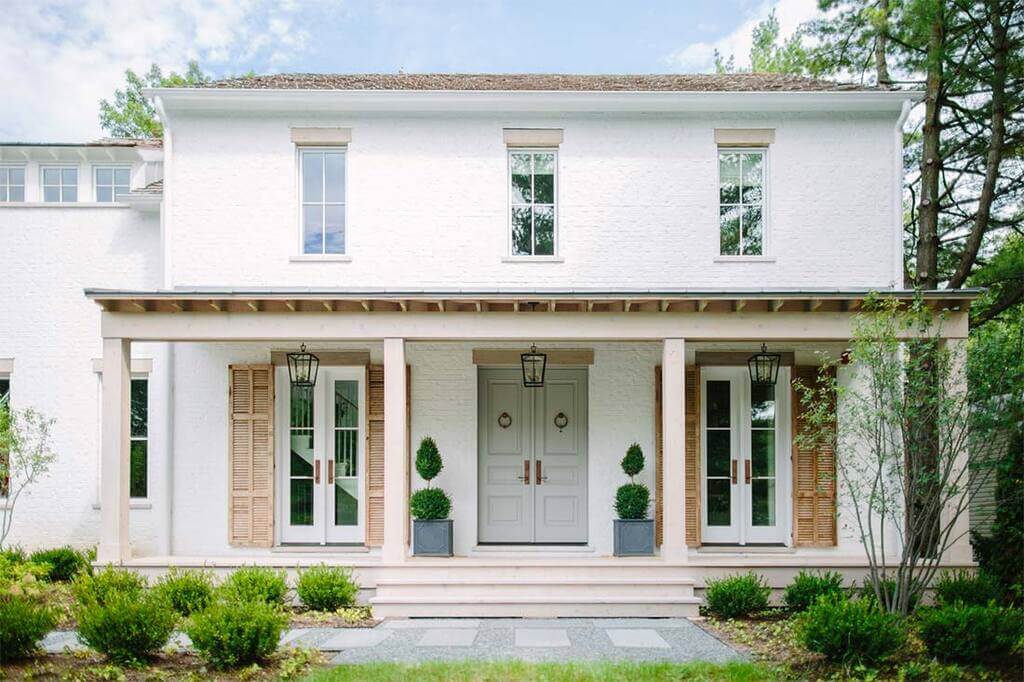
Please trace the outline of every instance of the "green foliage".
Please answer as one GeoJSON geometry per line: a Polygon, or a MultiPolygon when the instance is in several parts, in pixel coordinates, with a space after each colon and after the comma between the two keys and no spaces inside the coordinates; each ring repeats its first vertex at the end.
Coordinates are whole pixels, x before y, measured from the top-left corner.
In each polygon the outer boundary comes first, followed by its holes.
{"type": "Polygon", "coordinates": [[[19,546],[10,547],[0,550],[0,561],[6,561],[12,563],[23,563],[28,561],[28,556],[24,549],[19,546]]]}
{"type": "Polygon", "coordinates": [[[261,661],[273,654],[277,649],[281,634],[288,622],[287,614],[279,607],[263,601],[242,601],[218,600],[205,610],[192,616],[186,623],[184,630],[191,640],[198,654],[212,666],[221,669],[231,668],[261,661]]]}
{"type": "Polygon", "coordinates": [[[206,608],[212,601],[214,588],[211,573],[204,571],[172,568],[154,585],[154,590],[164,595],[177,613],[182,616],[187,617],[206,608]]]}
{"type": "Polygon", "coordinates": [[[840,573],[828,571],[817,573],[813,573],[801,570],[791,583],[784,589],[783,601],[790,610],[796,612],[804,611],[818,601],[821,596],[844,595],[843,577],[840,573]]]}
{"type": "Polygon", "coordinates": [[[998,603],[1002,596],[997,581],[985,573],[960,570],[960,571],[945,571],[933,585],[936,603],[942,605],[952,605],[956,604],[985,606],[992,602],[998,603]]]}
{"type": "Polygon", "coordinates": [[[236,569],[221,586],[221,594],[227,601],[256,602],[262,602],[276,606],[283,605],[288,588],[286,575],[285,571],[276,571],[268,568],[255,566],[247,566],[236,569]]]}
{"type": "Polygon", "coordinates": [[[968,605],[961,602],[956,604],[924,609],[918,614],[918,631],[930,654],[942,660],[972,663],[977,663],[996,656],[1009,655],[1024,636],[1024,610],[994,606],[968,605]]]}
{"type": "Polygon", "coordinates": [[[100,100],[100,126],[113,137],[126,138],[150,139],[162,137],[163,128],[157,118],[154,106],[142,93],[142,88],[167,87],[183,87],[208,82],[210,77],[203,73],[196,61],[190,61],[184,75],[172,71],[166,77],[158,65],[152,64],[148,72],[141,75],[130,69],[125,70],[126,85],[123,90],[115,90],[113,103],[106,99],[100,100]]]}
{"type": "Polygon", "coordinates": [[[709,612],[718,617],[728,619],[747,616],[768,608],[770,588],[761,576],[751,572],[746,574],[736,574],[706,581],[705,603],[709,612]]]}
{"type": "Polygon", "coordinates": [[[874,665],[886,659],[903,646],[906,640],[906,630],[901,617],[878,609],[865,600],[849,600],[840,594],[822,597],[799,618],[798,635],[804,646],[811,651],[823,654],[828,660],[846,665],[857,664],[874,665]]]}
{"type": "Polygon", "coordinates": [[[442,459],[435,441],[429,437],[424,437],[417,451],[415,463],[416,469],[422,479],[429,483],[432,480],[440,473],[443,467],[442,459]]]}
{"type": "Polygon", "coordinates": [[[649,506],[650,494],[646,486],[638,483],[629,483],[619,487],[616,494],[615,508],[619,518],[625,520],[633,520],[646,519],[649,506]]]}
{"type": "MultiPolygon", "coordinates": [[[[878,590],[881,594],[881,610],[896,610],[892,608],[885,609],[885,604],[893,605],[898,602],[901,589],[896,580],[890,577],[880,577],[878,581],[878,590]]],[[[869,577],[865,579],[859,590],[859,598],[875,608],[879,607],[878,595],[869,577]]],[[[919,581],[915,579],[912,583],[911,593],[908,598],[907,613],[913,612],[918,607],[923,591],[919,581]]]]}
{"type": "Polygon", "coordinates": [[[423,488],[413,493],[410,499],[410,512],[415,519],[422,520],[438,520],[448,518],[451,508],[451,501],[443,490],[436,488],[423,488]]]}
{"type": "Polygon", "coordinates": [[[639,444],[635,442],[629,446],[626,454],[621,462],[621,467],[625,474],[629,476],[631,479],[642,471],[645,464],[645,460],[643,452],[639,444]]]}
{"type": "MultiPolygon", "coordinates": [[[[752,44],[750,54],[750,72],[759,73],[780,73],[798,75],[818,75],[820,68],[811,56],[811,52],[803,45],[802,36],[799,32],[779,43],[780,25],[773,9],[765,20],[757,24],[752,32],[752,44]]],[[[716,73],[730,73],[749,70],[736,68],[734,54],[725,59],[716,49],[713,56],[716,73]]]]}
{"type": "Polygon", "coordinates": [[[141,582],[127,577],[133,575],[123,571],[109,570],[93,576],[81,576],[74,582],[76,601],[73,612],[78,624],[79,637],[89,647],[103,654],[113,662],[124,665],[139,665],[166,646],[177,622],[177,615],[167,597],[158,591],[146,590],[141,582]]]}
{"type": "Polygon", "coordinates": [[[32,552],[28,559],[32,563],[49,566],[46,579],[52,582],[71,582],[76,576],[89,570],[89,562],[82,553],[70,546],[32,552]]]}
{"type": "Polygon", "coordinates": [[[300,572],[296,585],[296,592],[305,606],[314,611],[335,611],[339,608],[352,605],[358,593],[358,587],[353,580],[351,570],[344,567],[320,565],[300,572]]]}
{"type": "Polygon", "coordinates": [[[10,585],[6,588],[0,587],[0,662],[29,657],[36,653],[38,642],[57,624],[57,615],[55,610],[40,600],[25,594],[12,594],[10,585]]]}

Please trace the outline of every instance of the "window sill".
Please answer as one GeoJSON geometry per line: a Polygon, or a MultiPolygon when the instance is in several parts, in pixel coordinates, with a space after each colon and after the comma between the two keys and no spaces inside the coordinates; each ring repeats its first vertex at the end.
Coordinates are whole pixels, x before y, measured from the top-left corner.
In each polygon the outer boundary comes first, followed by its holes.
{"type": "Polygon", "coordinates": [[[122,202],[0,202],[0,208],[75,208],[79,209],[112,208],[130,208],[129,204],[122,202]]]}
{"type": "MultiPolygon", "coordinates": [[[[148,510],[152,509],[152,504],[148,499],[142,498],[135,498],[130,500],[129,507],[130,510],[148,510]]],[[[100,510],[102,506],[98,503],[94,503],[91,507],[95,510],[100,510]]]]}
{"type": "Polygon", "coordinates": [[[290,257],[289,261],[294,263],[315,262],[351,262],[353,258],[349,255],[341,254],[335,254],[333,255],[328,254],[324,255],[295,255],[290,257]]]}
{"type": "Polygon", "coordinates": [[[769,256],[718,256],[714,258],[714,262],[719,263],[772,263],[776,262],[776,258],[769,256]]]}
{"type": "Polygon", "coordinates": [[[564,257],[556,256],[504,256],[500,261],[504,263],[561,263],[565,261],[564,257]]]}

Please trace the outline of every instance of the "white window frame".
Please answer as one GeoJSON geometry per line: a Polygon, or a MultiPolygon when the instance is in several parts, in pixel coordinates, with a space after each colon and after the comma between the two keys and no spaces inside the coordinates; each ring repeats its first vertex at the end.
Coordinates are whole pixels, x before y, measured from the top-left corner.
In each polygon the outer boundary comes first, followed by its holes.
{"type": "Polygon", "coordinates": [[[347,259],[349,254],[349,174],[349,162],[347,145],[335,146],[296,146],[296,183],[298,199],[297,213],[298,259],[320,259],[324,260],[339,259],[347,259]],[[323,250],[319,253],[305,253],[304,228],[304,210],[305,204],[302,161],[304,153],[341,153],[344,159],[344,202],[326,202],[326,186],[323,193],[324,201],[318,203],[323,206],[342,206],[344,210],[344,250],[340,252],[326,252],[326,235],[323,241],[323,250]]]}
{"type": "Polygon", "coordinates": [[[12,169],[18,169],[22,170],[23,180],[20,186],[22,190],[22,199],[19,201],[14,201],[10,199],[10,176],[8,173],[8,183],[0,187],[6,187],[6,190],[0,188],[0,203],[22,203],[27,201],[27,168],[25,164],[16,164],[4,163],[0,165],[0,171],[8,171],[12,169]]]}
{"type": "MultiPolygon", "coordinates": [[[[0,380],[4,380],[8,382],[8,391],[6,395],[0,393],[0,406],[7,405],[9,406],[12,380],[12,373],[5,371],[0,373],[0,380]]],[[[2,486],[0,486],[0,507],[1,509],[8,499],[8,495],[3,494],[2,486]]]]}
{"type": "Polygon", "coordinates": [[[130,499],[136,501],[144,501],[149,499],[149,494],[151,485],[151,464],[150,413],[151,402],[150,399],[150,390],[152,383],[148,373],[132,373],[130,379],[129,388],[129,478],[131,470],[130,459],[131,443],[142,441],[146,441],[146,495],[138,497],[132,495],[130,499]],[[135,436],[131,434],[131,381],[136,381],[141,380],[146,381],[146,436],[135,436]]]}
{"type": "MultiPolygon", "coordinates": [[[[769,227],[770,205],[770,190],[769,186],[770,168],[770,158],[768,147],[726,147],[718,146],[716,156],[716,197],[717,209],[715,217],[716,222],[717,250],[716,260],[770,260],[770,231],[769,227]],[[721,209],[723,205],[721,198],[721,156],[728,153],[756,153],[762,156],[762,198],[761,202],[762,218],[762,225],[761,254],[723,254],[721,247],[721,209]]],[[[741,222],[739,241],[739,247],[742,252],[743,235],[741,222]]],[[[741,209],[743,205],[741,201],[738,205],[741,209]]],[[[742,188],[740,199],[742,200],[742,188]]],[[[724,204],[731,206],[735,204],[724,204]]]]}
{"type": "MultiPolygon", "coordinates": [[[[147,497],[130,497],[129,504],[130,509],[152,509],[151,500],[149,495],[151,491],[153,458],[151,425],[152,391],[153,383],[150,359],[137,358],[132,360],[133,370],[130,374],[130,380],[143,379],[147,381],[147,435],[145,439],[149,444],[147,448],[147,497]]],[[[96,441],[98,448],[96,454],[95,502],[92,508],[100,510],[102,471],[102,420],[103,382],[102,359],[93,359],[93,370],[97,379],[96,424],[96,441]]],[[[129,384],[129,441],[143,439],[130,436],[130,381],[129,384]]]]}
{"type": "Polygon", "coordinates": [[[39,196],[40,202],[47,203],[77,203],[80,199],[81,177],[81,169],[78,165],[72,164],[50,164],[39,166],[39,196]],[[63,172],[59,173],[60,180],[59,189],[60,200],[55,202],[45,200],[45,190],[47,186],[44,182],[45,171],[55,169],[59,171],[74,169],[76,174],[76,198],[74,202],[68,201],[64,199],[65,187],[63,180],[63,172]]]}
{"type": "MultiPolygon", "coordinates": [[[[507,242],[506,251],[507,257],[511,260],[542,261],[551,260],[560,260],[559,240],[559,156],[557,147],[541,147],[508,147],[506,155],[506,238],[507,242]],[[554,218],[552,239],[553,243],[552,254],[515,254],[514,249],[512,214],[513,205],[512,196],[512,154],[535,153],[551,153],[554,157],[553,200],[552,206],[554,218]]],[[[535,247],[532,232],[531,234],[531,248],[535,247]]],[[[531,202],[530,207],[538,204],[531,202]]]]}
{"type": "Polygon", "coordinates": [[[119,170],[127,170],[129,175],[129,182],[126,191],[131,192],[132,172],[132,166],[124,164],[97,164],[92,166],[93,200],[98,203],[119,203],[123,200],[118,199],[118,195],[114,189],[118,185],[114,184],[109,185],[112,191],[112,197],[110,201],[104,201],[100,200],[98,191],[100,187],[98,180],[98,171],[102,169],[114,171],[119,170]]]}

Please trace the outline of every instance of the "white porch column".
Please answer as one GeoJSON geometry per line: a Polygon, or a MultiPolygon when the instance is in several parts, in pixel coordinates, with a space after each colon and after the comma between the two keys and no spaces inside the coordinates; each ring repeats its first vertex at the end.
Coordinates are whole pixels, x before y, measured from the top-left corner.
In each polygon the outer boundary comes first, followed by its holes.
{"type": "Polygon", "coordinates": [[[661,549],[661,556],[668,560],[677,560],[686,558],[684,505],[685,475],[685,340],[680,338],[668,338],[663,341],[662,376],[662,423],[663,427],[662,490],[658,491],[662,498],[663,521],[663,533],[661,549]]]}
{"type": "Polygon", "coordinates": [[[407,544],[406,536],[408,507],[408,477],[406,384],[407,383],[404,338],[384,338],[384,540],[381,554],[385,561],[405,561],[407,544]]]}
{"type": "Polygon", "coordinates": [[[101,425],[101,481],[100,490],[101,524],[97,561],[103,563],[120,563],[130,558],[129,531],[130,408],[131,340],[124,338],[103,338],[102,410],[101,425]]]}

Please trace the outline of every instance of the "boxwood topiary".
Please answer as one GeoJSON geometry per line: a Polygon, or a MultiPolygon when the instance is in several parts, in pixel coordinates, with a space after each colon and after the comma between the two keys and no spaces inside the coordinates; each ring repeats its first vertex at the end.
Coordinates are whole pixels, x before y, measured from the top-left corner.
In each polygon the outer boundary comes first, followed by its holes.
{"type": "Polygon", "coordinates": [[[435,441],[429,437],[424,437],[417,451],[415,465],[418,473],[424,480],[429,482],[437,476],[443,468],[443,462],[435,441]]]}
{"type": "Polygon", "coordinates": [[[902,617],[879,610],[869,599],[850,600],[841,595],[832,594],[821,598],[804,613],[798,624],[798,635],[804,646],[811,651],[823,654],[830,661],[851,665],[856,664],[875,665],[895,653],[906,642],[906,630],[902,617]]]}
{"type": "Polygon", "coordinates": [[[432,488],[430,483],[440,472],[443,468],[442,459],[435,441],[429,437],[423,438],[417,451],[416,468],[421,478],[427,483],[427,487],[414,492],[410,499],[410,513],[416,520],[442,520],[448,518],[451,508],[451,502],[444,490],[432,488]]]}
{"type": "Polygon", "coordinates": [[[958,600],[955,604],[921,609],[918,613],[918,631],[930,654],[942,660],[966,663],[978,663],[997,656],[1009,655],[1024,636],[1024,610],[999,607],[995,605],[970,605],[958,600]]]}
{"type": "Polygon", "coordinates": [[[222,599],[216,601],[205,610],[194,615],[187,621],[184,629],[198,654],[212,666],[221,669],[230,668],[257,662],[266,659],[276,651],[283,630],[289,620],[282,608],[263,601],[234,601],[222,599]]]}
{"type": "Polygon", "coordinates": [[[308,608],[315,611],[335,611],[340,608],[354,604],[359,589],[353,580],[351,571],[346,567],[319,565],[300,572],[296,584],[296,591],[303,604],[308,608]]]}
{"type": "Polygon", "coordinates": [[[843,584],[843,576],[836,572],[827,571],[820,573],[813,573],[801,570],[791,583],[785,589],[783,595],[783,602],[791,611],[798,612],[804,611],[815,603],[820,597],[828,595],[845,595],[843,584]]]}
{"type": "Polygon", "coordinates": [[[230,601],[248,602],[252,601],[263,602],[277,606],[283,605],[288,588],[285,572],[257,566],[245,566],[235,570],[220,587],[220,596],[230,601]]]}
{"type": "Polygon", "coordinates": [[[164,594],[178,614],[186,617],[207,607],[212,600],[213,592],[213,585],[212,576],[207,571],[172,569],[158,581],[154,589],[164,594]]]}
{"type": "Polygon", "coordinates": [[[616,492],[615,509],[619,518],[625,520],[646,520],[650,502],[650,492],[644,484],[635,482],[634,477],[643,470],[645,462],[643,452],[639,444],[634,442],[629,447],[621,463],[621,468],[630,479],[630,483],[620,486],[616,492]]]}
{"type": "Polygon", "coordinates": [[[770,588],[761,576],[751,573],[729,575],[719,579],[707,580],[705,591],[705,603],[709,612],[718,617],[728,619],[746,616],[767,609],[770,588]]]}

